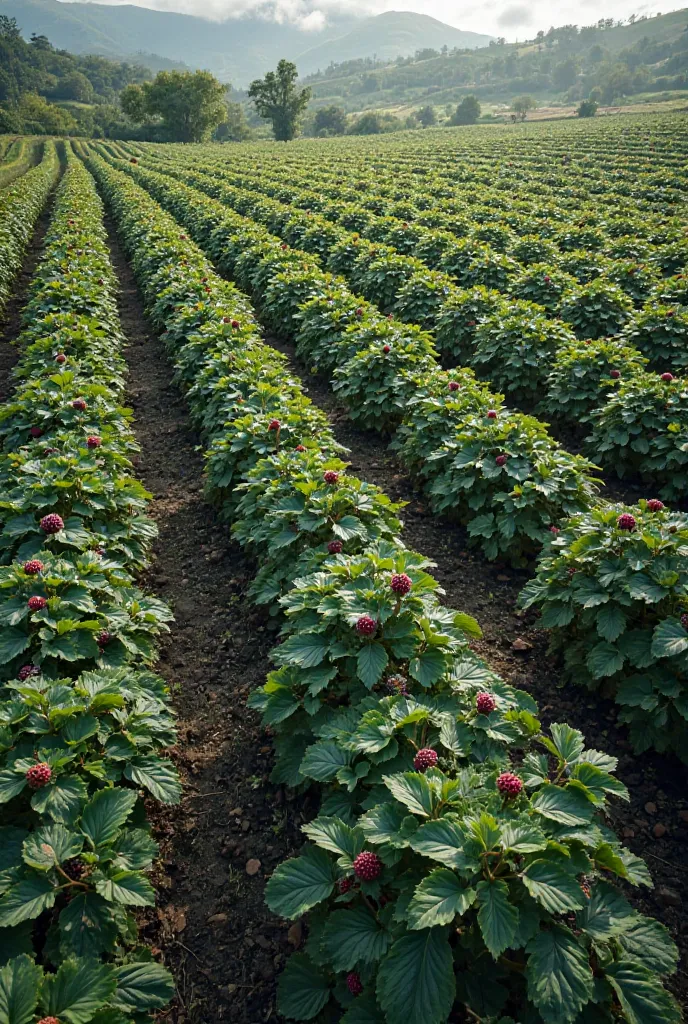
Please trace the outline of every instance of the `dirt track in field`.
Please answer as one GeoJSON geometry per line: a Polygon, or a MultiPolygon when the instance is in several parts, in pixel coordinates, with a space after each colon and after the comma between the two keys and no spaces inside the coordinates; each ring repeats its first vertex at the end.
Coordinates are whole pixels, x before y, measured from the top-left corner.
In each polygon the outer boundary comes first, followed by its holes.
{"type": "Polygon", "coordinates": [[[249,690],[263,683],[270,666],[266,655],[274,640],[245,596],[255,568],[229,540],[229,529],[202,497],[202,459],[184,402],[172,380],[172,369],[161,344],[148,330],[134,281],[109,224],[112,259],[121,282],[120,315],[129,346],[125,353],[130,370],[128,400],[134,409],[136,434],[142,450],[136,473],[154,497],[149,510],[161,531],[144,585],[173,606],[176,622],[163,648],[158,670],[171,686],[179,720],[179,743],[172,753],[184,780],[184,796],[180,807],[163,810],[150,806],[156,838],[161,842],[161,859],[157,873],[158,905],[144,923],[143,937],[159,950],[176,977],[177,1001],[159,1019],[174,1024],[212,1024],[217,1021],[247,1024],[273,1019],[275,979],[288,954],[287,926],[269,915],[263,901],[264,880],[279,862],[299,848],[305,804],[266,782],[271,765],[271,741],[261,732],[257,716],[244,707],[249,690]],[[246,873],[249,860],[261,861],[255,874],[246,873]]]}

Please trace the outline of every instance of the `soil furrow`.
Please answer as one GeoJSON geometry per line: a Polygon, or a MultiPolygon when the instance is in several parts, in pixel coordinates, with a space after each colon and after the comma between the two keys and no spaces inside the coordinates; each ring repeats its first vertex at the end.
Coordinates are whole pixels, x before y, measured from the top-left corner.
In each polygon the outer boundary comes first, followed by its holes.
{"type": "Polygon", "coordinates": [[[467,531],[430,512],[423,495],[413,489],[408,476],[395,459],[384,438],[353,426],[323,377],[306,375],[294,358],[294,347],[271,337],[267,341],[289,357],[291,371],[300,378],[311,400],[328,414],[337,440],[350,449],[351,469],[357,476],[381,487],[393,500],[409,502],[403,512],[403,541],[437,563],[432,572],[446,592],[446,604],[477,617],[484,636],[474,647],[490,665],[513,685],[528,691],[538,703],[543,723],[566,722],[583,731],[588,745],[619,757],[619,777],[630,788],[631,804],[612,801],[612,826],[630,849],[646,859],[656,885],[654,891],[632,894],[636,906],[667,924],[681,948],[683,967],[670,983],[683,1005],[688,1005],[688,922],[681,909],[688,900],[688,883],[681,865],[688,834],[688,801],[685,796],[685,769],[675,761],[653,753],[634,755],[623,729],[616,726],[617,705],[585,690],[563,684],[556,662],[547,654],[548,635],[535,627],[535,616],[519,614],[516,604],[519,592],[533,572],[487,562],[481,554],[468,549],[467,531]]]}
{"type": "Polygon", "coordinates": [[[160,531],[146,585],[174,609],[176,622],[162,650],[158,669],[172,687],[179,720],[179,741],[172,753],[185,781],[181,806],[151,812],[162,853],[156,880],[159,892],[158,906],[145,923],[144,934],[162,952],[176,979],[178,999],[159,1019],[180,1024],[205,1024],[216,1021],[250,1024],[274,1016],[274,981],[289,951],[286,928],[269,915],[263,900],[264,878],[301,843],[304,804],[268,784],[272,747],[244,703],[250,689],[263,683],[269,667],[267,653],[274,640],[245,594],[255,568],[230,541],[229,529],[202,498],[202,459],[183,399],[172,382],[172,369],[159,340],[148,331],[142,305],[131,271],[109,224],[111,257],[121,283],[119,314],[128,343],[129,397],[141,451],[136,473],[154,496],[149,510],[160,531]]]}

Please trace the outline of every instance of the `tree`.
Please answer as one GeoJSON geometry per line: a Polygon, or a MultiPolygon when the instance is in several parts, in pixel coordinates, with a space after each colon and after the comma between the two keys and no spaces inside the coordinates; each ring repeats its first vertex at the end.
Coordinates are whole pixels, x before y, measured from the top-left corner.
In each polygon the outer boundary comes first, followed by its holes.
{"type": "Polygon", "coordinates": [[[205,71],[186,72],[172,71],[163,71],[158,73],[153,82],[145,82],[140,86],[128,86],[122,93],[120,99],[123,111],[136,123],[159,118],[171,137],[176,141],[187,142],[200,142],[216,129],[219,124],[226,119],[227,111],[225,99],[226,89],[213,75],[205,71]]]}
{"type": "Polygon", "coordinates": [[[512,109],[516,114],[520,116],[521,120],[525,121],[528,112],[537,108],[537,104],[534,98],[530,95],[526,94],[515,98],[512,103],[512,109]]]}
{"type": "Polygon", "coordinates": [[[345,111],[340,107],[332,105],[318,110],[315,115],[313,125],[313,134],[323,137],[341,135],[345,134],[347,129],[347,117],[345,111]]]}
{"type": "Polygon", "coordinates": [[[577,115],[582,118],[594,117],[598,108],[598,102],[594,99],[591,98],[582,100],[577,109],[577,115]]]}
{"type": "Polygon", "coordinates": [[[366,135],[381,134],[384,130],[381,115],[376,112],[370,112],[362,115],[353,122],[349,129],[349,134],[360,135],[366,135]]]}
{"type": "Polygon", "coordinates": [[[576,64],[572,59],[568,59],[555,65],[552,71],[552,78],[555,89],[559,92],[563,92],[572,87],[576,82],[578,71],[576,64]]]}
{"type": "Polygon", "coordinates": [[[264,78],[255,80],[249,86],[248,95],[254,102],[259,115],[264,119],[272,122],[274,138],[279,141],[291,141],[296,134],[301,117],[311,97],[311,88],[297,89],[296,84],[298,74],[296,66],[292,63],[283,59],[279,63],[275,72],[268,72],[264,78]]]}
{"type": "Polygon", "coordinates": [[[247,141],[253,134],[251,129],[246,120],[244,109],[241,104],[232,102],[227,104],[226,119],[218,125],[214,136],[217,141],[224,142],[238,142],[247,141]]]}
{"type": "Polygon", "coordinates": [[[435,125],[437,122],[437,118],[434,107],[431,105],[425,105],[416,112],[416,117],[419,123],[425,128],[435,125]]]}
{"type": "Polygon", "coordinates": [[[58,81],[56,86],[52,93],[55,98],[85,103],[91,103],[94,98],[94,90],[92,85],[88,78],[82,73],[78,71],[74,71],[58,81]]]}
{"type": "Polygon", "coordinates": [[[78,129],[77,123],[68,111],[56,105],[48,103],[45,98],[35,94],[27,93],[22,96],[18,105],[18,114],[23,123],[22,132],[26,134],[38,134],[63,135],[74,134],[78,129]]]}
{"type": "Polygon", "coordinates": [[[451,125],[456,126],[474,124],[479,118],[481,111],[481,107],[477,98],[473,95],[468,95],[460,102],[450,120],[451,125]]]}

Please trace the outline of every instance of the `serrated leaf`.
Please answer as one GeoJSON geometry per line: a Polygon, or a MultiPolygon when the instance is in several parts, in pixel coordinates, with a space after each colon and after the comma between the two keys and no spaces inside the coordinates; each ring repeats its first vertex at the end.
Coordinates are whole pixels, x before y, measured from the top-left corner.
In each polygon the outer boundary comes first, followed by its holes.
{"type": "Polygon", "coordinates": [[[37,875],[22,879],[18,884],[11,887],[0,900],[0,927],[11,927],[19,924],[24,921],[34,919],[54,905],[57,893],[54,887],[46,877],[37,875]]]}
{"type": "Polygon", "coordinates": [[[455,996],[455,982],[451,949],[445,928],[435,928],[407,934],[396,941],[381,964],[377,978],[377,997],[388,1021],[403,1021],[407,1024],[444,1024],[451,1010],[455,996]]]}
{"type": "Polygon", "coordinates": [[[594,679],[599,679],[614,675],[623,668],[624,656],[613,644],[603,641],[591,648],[586,657],[586,664],[594,679]]]}
{"type": "Polygon", "coordinates": [[[323,900],[329,897],[333,891],[335,879],[332,861],[326,852],[317,847],[309,847],[302,856],[288,860],[278,866],[266,885],[265,898],[268,906],[273,913],[292,919],[297,918],[323,900]]]}
{"type": "Polygon", "coordinates": [[[330,781],[335,778],[340,769],[347,766],[353,758],[353,754],[345,749],[341,744],[333,740],[325,740],[313,744],[309,746],[300,764],[300,771],[302,775],[320,782],[330,781]]]}
{"type": "Polygon", "coordinates": [[[23,860],[31,867],[44,871],[51,870],[56,864],[60,864],[79,855],[83,847],[83,838],[58,823],[41,828],[29,836],[24,843],[23,850],[23,860]]]}
{"type": "Polygon", "coordinates": [[[605,976],[616,992],[628,1024],[680,1024],[683,1018],[679,1007],[675,1000],[663,987],[657,976],[640,964],[630,961],[619,961],[611,964],[605,968],[605,976]]]}
{"type": "Polygon", "coordinates": [[[274,658],[280,664],[290,663],[303,668],[310,668],[318,666],[324,659],[329,650],[329,643],[322,635],[315,633],[297,633],[288,637],[274,652],[274,658]]]}
{"type": "Polygon", "coordinates": [[[338,818],[332,817],[319,817],[314,821],[302,827],[302,831],[317,845],[340,856],[347,856],[350,860],[354,858],[363,846],[363,836],[338,818]]]}
{"type": "Polygon", "coordinates": [[[458,876],[447,868],[436,868],[418,886],[408,907],[408,918],[409,926],[413,931],[451,923],[456,915],[463,915],[472,905],[477,895],[476,891],[463,885],[458,876]]]}
{"type": "Polygon", "coordinates": [[[368,689],[372,688],[380,679],[388,663],[388,657],[383,645],[378,642],[372,642],[364,645],[359,651],[357,657],[357,673],[358,677],[368,689]]]}
{"type": "Polygon", "coordinates": [[[296,953],[290,957],[284,970],[278,979],[278,1008],[280,1013],[290,1019],[301,1020],[310,1020],[317,1016],[330,999],[330,989],[327,977],[324,971],[313,963],[306,954],[296,953]]]}
{"type": "Polygon", "coordinates": [[[649,969],[660,974],[672,974],[676,969],[679,957],[678,950],[666,928],[656,920],[637,914],[632,917],[629,925],[627,917],[624,922],[625,926],[617,939],[628,955],[629,959],[637,960],[649,969]]]}
{"type": "Polygon", "coordinates": [[[93,892],[78,892],[60,912],[59,923],[61,935],[61,948],[66,954],[78,957],[99,958],[101,954],[112,952],[117,936],[117,926],[114,919],[113,910],[101,896],[93,892]]]}
{"type": "Polygon", "coordinates": [[[688,649],[688,634],[678,619],[665,619],[654,628],[651,651],[655,658],[673,657],[683,653],[688,649]]]}
{"type": "Polygon", "coordinates": [[[30,636],[22,630],[14,626],[8,626],[3,628],[0,640],[0,665],[4,665],[11,661],[30,646],[31,640],[30,636]]]}
{"type": "Polygon", "coordinates": [[[84,782],[76,776],[63,776],[58,778],[56,782],[34,792],[31,801],[32,808],[39,813],[47,815],[57,822],[67,825],[72,825],[78,818],[87,796],[87,790],[84,782]]]}
{"type": "Polygon", "coordinates": [[[495,960],[513,943],[518,925],[518,909],[509,902],[509,891],[505,882],[499,880],[492,882],[482,881],[477,884],[477,896],[479,904],[478,923],[486,946],[495,960]]]}
{"type": "Polygon", "coordinates": [[[41,994],[41,1004],[48,1015],[64,1019],[72,1024],[88,1024],[95,1012],[108,1001],[115,989],[115,979],[112,967],[92,960],[68,960],[63,962],[55,975],[46,975],[41,994]]]}
{"type": "Polygon", "coordinates": [[[395,798],[403,804],[412,812],[426,817],[432,814],[434,806],[433,792],[426,777],[419,773],[408,772],[383,777],[383,782],[395,798]]]}
{"type": "Polygon", "coordinates": [[[115,968],[116,991],[110,1002],[127,1012],[140,1014],[146,1011],[162,1008],[171,1000],[174,994],[174,986],[172,977],[167,969],[156,963],[135,963],[115,968]]]}
{"type": "Polygon", "coordinates": [[[423,824],[410,839],[411,848],[416,852],[457,870],[465,868],[469,862],[464,851],[466,837],[461,829],[457,820],[448,815],[440,819],[423,824]]]}
{"type": "Polygon", "coordinates": [[[25,777],[17,772],[9,770],[0,771],[0,804],[8,802],[21,792],[27,785],[25,777]]]}
{"type": "Polygon", "coordinates": [[[549,819],[565,825],[584,825],[590,822],[594,813],[594,807],[581,792],[567,787],[561,787],[550,784],[545,784],[535,794],[531,803],[532,809],[537,813],[549,819]]]}
{"type": "Polygon", "coordinates": [[[181,797],[181,785],[177,771],[170,761],[153,755],[145,756],[140,755],[131,758],[125,769],[124,774],[126,778],[147,789],[155,799],[167,804],[178,804],[181,797]]]}
{"type": "Polygon", "coordinates": [[[24,954],[16,957],[0,969],[0,1024],[31,1024],[34,1020],[42,971],[28,955],[24,954]]]}
{"type": "Polygon", "coordinates": [[[96,891],[108,901],[131,906],[152,906],[155,902],[155,891],[146,876],[139,872],[129,871],[119,871],[102,880],[96,882],[96,891]]]}
{"type": "Polygon", "coordinates": [[[522,873],[521,877],[530,895],[548,911],[553,914],[582,909],[584,899],[582,891],[573,877],[553,862],[542,859],[537,859],[529,864],[522,873]]]}
{"type": "Polygon", "coordinates": [[[131,790],[110,788],[100,791],[94,795],[84,809],[80,824],[83,832],[91,842],[94,848],[114,841],[120,829],[124,824],[131,813],[137,801],[137,794],[131,790]]]}
{"type": "Polygon", "coordinates": [[[592,890],[589,900],[584,904],[584,908],[577,916],[576,921],[577,927],[584,931],[595,940],[604,940],[613,936],[617,936],[627,928],[634,915],[631,907],[622,895],[615,888],[604,882],[597,882],[592,890]]]}
{"type": "Polygon", "coordinates": [[[392,939],[391,933],[381,926],[372,913],[364,907],[354,907],[335,911],[330,914],[322,938],[323,948],[334,971],[349,971],[360,963],[375,963],[386,953],[392,939]]]}
{"type": "Polygon", "coordinates": [[[529,997],[538,1010],[546,1024],[569,1024],[575,1020],[583,1006],[591,999],[593,992],[593,976],[585,949],[565,928],[555,925],[550,930],[540,931],[525,949],[529,955],[526,970],[529,997]]]}

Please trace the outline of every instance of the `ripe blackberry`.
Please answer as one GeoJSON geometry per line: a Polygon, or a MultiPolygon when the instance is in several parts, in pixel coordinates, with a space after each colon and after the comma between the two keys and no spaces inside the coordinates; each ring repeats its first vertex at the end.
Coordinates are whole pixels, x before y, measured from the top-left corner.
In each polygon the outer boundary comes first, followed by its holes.
{"type": "Polygon", "coordinates": [[[382,869],[382,863],[380,859],[376,854],[367,851],[363,851],[354,859],[353,866],[355,875],[363,881],[373,881],[377,879],[381,873],[382,869]]]}
{"type": "Polygon", "coordinates": [[[450,381],[448,385],[448,387],[451,392],[455,392],[459,390],[460,389],[460,385],[458,382],[454,381],[450,381]]]}
{"type": "Polygon", "coordinates": [[[683,615],[682,613],[680,620],[683,627],[685,629],[688,631],[688,614],[684,613],[683,615]]]}
{"type": "Polygon", "coordinates": [[[339,479],[339,473],[333,470],[329,470],[324,473],[323,478],[326,484],[336,484],[339,479]]]}
{"type": "Polygon", "coordinates": [[[428,768],[433,767],[437,764],[438,758],[437,752],[430,748],[423,748],[417,752],[413,760],[414,767],[417,772],[424,773],[428,768]]]}
{"type": "Polygon", "coordinates": [[[273,419],[269,422],[268,427],[269,431],[278,431],[281,425],[279,419],[273,419]]]}
{"type": "Polygon", "coordinates": [[[362,317],[363,315],[363,309],[359,307],[360,308],[357,308],[355,312],[357,317],[362,317]]]}
{"type": "Polygon", "coordinates": [[[240,322],[236,320],[232,320],[231,324],[232,328],[236,330],[240,328],[240,322]]]}
{"type": "Polygon", "coordinates": [[[35,558],[24,563],[23,570],[27,575],[36,575],[42,571],[44,567],[43,563],[35,558]]]}
{"type": "Polygon", "coordinates": [[[64,364],[66,361],[67,356],[63,353],[58,353],[55,358],[55,361],[59,364],[64,364]]]}
{"type": "Polygon", "coordinates": [[[105,630],[103,630],[96,636],[96,641],[99,647],[102,648],[106,646],[110,643],[113,638],[112,634],[105,630]]]}
{"type": "MultiPolygon", "coordinates": [[[[51,1016],[47,1017],[41,1019],[37,1024],[61,1024],[58,1018],[51,1016]]],[[[138,161],[133,161],[136,162],[138,161]]]]}
{"type": "Polygon", "coordinates": [[[41,596],[32,596],[28,601],[28,608],[32,611],[36,611],[41,610],[46,607],[47,603],[46,598],[41,596]]]}
{"type": "Polygon", "coordinates": [[[52,776],[52,772],[50,766],[44,763],[38,763],[27,770],[25,777],[28,784],[32,789],[38,789],[43,787],[49,783],[52,776]]]}
{"type": "Polygon", "coordinates": [[[517,776],[510,772],[505,772],[500,774],[496,781],[497,787],[500,793],[507,799],[512,799],[516,797],[522,792],[523,786],[522,780],[517,776]]]}
{"type": "Polygon", "coordinates": [[[301,444],[297,445],[295,450],[298,452],[304,452],[307,450],[305,446],[301,444]]]}
{"type": "Polygon", "coordinates": [[[496,700],[492,694],[485,692],[479,692],[476,698],[476,706],[479,713],[488,715],[495,710],[497,706],[496,700]]]}
{"type": "Polygon", "coordinates": [[[388,354],[391,350],[391,346],[387,344],[383,346],[383,350],[382,350],[384,354],[388,354]]]}
{"type": "Polygon", "coordinates": [[[340,540],[330,541],[328,545],[328,550],[330,554],[340,554],[343,548],[343,544],[340,540]]]}
{"type": "Polygon", "coordinates": [[[634,532],[636,528],[636,520],[634,516],[625,512],[617,518],[617,528],[630,532],[634,532]]]}
{"type": "Polygon", "coordinates": [[[338,881],[338,889],[340,894],[345,894],[353,889],[355,885],[355,880],[351,875],[346,877],[342,878],[338,881]]]}
{"type": "Polygon", "coordinates": [[[63,529],[64,525],[63,519],[57,514],[52,513],[45,516],[40,520],[40,528],[47,534],[55,534],[63,529]]]}
{"type": "Polygon", "coordinates": [[[407,678],[400,674],[393,674],[386,679],[385,686],[389,694],[397,694],[403,696],[408,696],[407,678]]]}
{"type": "Polygon", "coordinates": [[[377,630],[377,622],[369,616],[365,615],[359,618],[356,624],[356,629],[359,634],[368,636],[372,636],[377,630]]]}
{"type": "Polygon", "coordinates": [[[670,382],[674,380],[674,376],[670,372],[666,372],[661,374],[661,380],[665,382],[670,382]]]}
{"type": "Polygon", "coordinates": [[[37,438],[42,436],[43,430],[39,427],[35,426],[31,427],[29,432],[32,437],[37,438]]]}
{"type": "Polygon", "coordinates": [[[87,447],[90,449],[94,449],[100,447],[102,443],[101,437],[94,435],[87,437],[87,447]]]}
{"type": "Polygon", "coordinates": [[[619,379],[621,375],[620,371],[617,369],[612,369],[609,374],[610,378],[613,379],[619,379]]]}
{"type": "Polygon", "coordinates": [[[411,579],[406,573],[398,573],[391,576],[390,586],[393,592],[399,596],[405,596],[411,591],[413,584],[411,579]]]}
{"type": "Polygon", "coordinates": [[[549,531],[554,535],[558,535],[560,532],[560,528],[554,525],[549,526],[549,531]]]}
{"type": "Polygon", "coordinates": [[[71,880],[78,881],[83,876],[86,870],[86,866],[82,860],[78,858],[73,858],[63,864],[63,869],[71,880]]]}
{"type": "Polygon", "coordinates": [[[72,407],[76,410],[80,411],[84,411],[87,407],[86,401],[82,398],[76,398],[72,403],[72,407]]]}
{"type": "Polygon", "coordinates": [[[17,676],[20,681],[24,681],[33,676],[41,674],[41,670],[38,666],[31,664],[23,665],[20,669],[17,676]]]}
{"type": "Polygon", "coordinates": [[[657,499],[650,499],[647,503],[647,507],[648,511],[652,512],[656,512],[660,511],[664,509],[664,504],[661,500],[657,499]]]}
{"type": "Polygon", "coordinates": [[[501,467],[505,465],[507,461],[507,455],[502,454],[496,457],[495,462],[497,466],[501,467]]]}
{"type": "Polygon", "coordinates": [[[488,419],[492,419],[492,420],[497,418],[497,414],[496,410],[490,410],[489,409],[486,415],[488,419]]]}
{"type": "Polygon", "coordinates": [[[350,993],[354,996],[360,995],[363,991],[363,985],[360,976],[357,972],[349,972],[346,977],[346,983],[350,993]]]}

